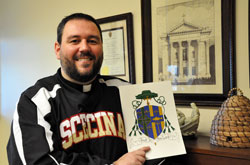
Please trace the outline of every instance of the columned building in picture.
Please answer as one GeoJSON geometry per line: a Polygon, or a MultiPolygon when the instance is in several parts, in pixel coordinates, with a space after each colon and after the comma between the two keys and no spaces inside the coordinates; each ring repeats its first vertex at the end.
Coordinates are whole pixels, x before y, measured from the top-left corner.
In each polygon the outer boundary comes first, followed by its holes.
{"type": "Polygon", "coordinates": [[[214,62],[214,58],[211,63],[211,53],[214,57],[214,50],[210,48],[212,47],[214,48],[214,42],[211,42],[211,34],[212,30],[206,27],[199,27],[187,22],[184,19],[180,24],[176,26],[166,34],[160,37],[159,70],[159,80],[172,80],[173,83],[178,84],[184,84],[198,79],[203,80],[207,80],[211,78],[211,67],[214,68],[215,66],[214,62]]]}

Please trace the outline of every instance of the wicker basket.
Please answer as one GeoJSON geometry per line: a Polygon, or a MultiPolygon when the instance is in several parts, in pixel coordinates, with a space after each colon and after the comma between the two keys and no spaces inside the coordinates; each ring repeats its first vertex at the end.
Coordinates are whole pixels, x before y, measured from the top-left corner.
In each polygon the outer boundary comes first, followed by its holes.
{"type": "Polygon", "coordinates": [[[210,141],[211,144],[219,146],[239,148],[249,148],[250,146],[250,101],[247,97],[243,96],[243,92],[239,89],[238,88],[234,88],[229,91],[227,100],[223,102],[223,103],[220,108],[213,121],[212,121],[210,141]],[[237,94],[233,96],[231,96],[233,91],[235,91],[235,89],[237,94]]]}

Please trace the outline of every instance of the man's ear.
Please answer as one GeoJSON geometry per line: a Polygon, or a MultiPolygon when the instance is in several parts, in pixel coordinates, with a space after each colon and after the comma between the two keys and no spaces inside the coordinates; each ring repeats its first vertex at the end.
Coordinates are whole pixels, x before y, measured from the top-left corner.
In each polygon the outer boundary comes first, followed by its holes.
{"type": "Polygon", "coordinates": [[[60,59],[60,48],[61,50],[60,45],[56,40],[54,47],[55,52],[57,59],[60,59]]]}

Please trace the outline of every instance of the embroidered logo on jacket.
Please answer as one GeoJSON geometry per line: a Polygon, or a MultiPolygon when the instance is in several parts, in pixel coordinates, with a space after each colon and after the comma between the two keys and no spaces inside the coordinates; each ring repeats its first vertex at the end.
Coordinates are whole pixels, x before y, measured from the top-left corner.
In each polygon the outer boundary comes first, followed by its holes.
{"type": "Polygon", "coordinates": [[[75,144],[86,140],[91,139],[107,136],[110,136],[119,137],[125,140],[126,135],[125,134],[125,130],[123,120],[121,114],[117,113],[116,116],[116,121],[115,118],[114,120],[115,116],[113,112],[100,111],[102,112],[92,113],[83,113],[77,114],[68,118],[61,122],[60,126],[60,130],[62,141],[62,145],[64,149],[67,149],[72,146],[73,142],[75,144]],[[80,126],[80,131],[79,129],[80,126]]]}

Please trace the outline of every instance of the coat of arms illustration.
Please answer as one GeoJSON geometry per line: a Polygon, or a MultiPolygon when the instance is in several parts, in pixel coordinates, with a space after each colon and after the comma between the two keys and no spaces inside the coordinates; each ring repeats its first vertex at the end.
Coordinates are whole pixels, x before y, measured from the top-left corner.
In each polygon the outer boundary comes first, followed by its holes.
{"type": "Polygon", "coordinates": [[[159,98],[157,93],[154,93],[149,90],[143,90],[142,93],[136,96],[136,100],[132,101],[132,105],[134,109],[135,124],[132,128],[131,133],[130,131],[129,136],[136,136],[138,132],[141,136],[143,134],[150,138],[155,139],[162,133],[169,133],[175,130],[175,129],[171,124],[167,117],[165,112],[165,108],[166,102],[164,97],[163,96],[159,96],[159,98]],[[152,102],[154,101],[156,105],[151,105],[151,100],[152,102]],[[142,104],[145,100],[147,104],[142,104]]]}

